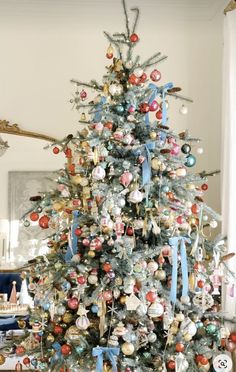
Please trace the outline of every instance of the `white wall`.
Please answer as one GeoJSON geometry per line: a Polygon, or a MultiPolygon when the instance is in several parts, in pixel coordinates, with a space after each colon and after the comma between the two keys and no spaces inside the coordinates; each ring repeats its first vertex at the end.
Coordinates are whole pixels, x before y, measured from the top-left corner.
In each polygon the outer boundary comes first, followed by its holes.
{"type": "MultiPolygon", "coordinates": [[[[24,1],[0,0],[0,118],[8,120],[12,123],[18,123],[23,129],[41,132],[56,137],[61,138],[70,133],[75,133],[78,127],[78,114],[72,110],[69,101],[74,90],[69,81],[72,77],[87,81],[93,78],[100,80],[108,63],[105,55],[108,44],[103,35],[103,31],[116,32],[124,29],[124,18],[119,1],[53,1],[24,1]]],[[[173,81],[175,85],[183,87],[183,94],[194,99],[194,104],[189,107],[189,113],[185,118],[177,112],[182,102],[173,100],[170,105],[170,124],[178,130],[188,128],[192,134],[203,139],[204,154],[199,159],[197,169],[213,170],[220,167],[221,77],[222,37],[222,11],[209,18],[190,17],[182,11],[176,16],[174,11],[170,12],[157,7],[158,3],[150,0],[144,2],[131,0],[129,6],[137,4],[142,8],[138,31],[141,41],[136,49],[144,59],[159,50],[170,57],[159,67],[163,75],[163,82],[173,81]]],[[[63,165],[63,160],[55,160],[55,156],[51,155],[27,140],[24,144],[22,152],[14,153],[14,146],[12,143],[12,151],[0,158],[1,181],[0,186],[1,201],[0,206],[0,218],[7,218],[7,170],[48,170],[63,165]]],[[[210,190],[207,197],[210,205],[220,211],[220,197],[219,176],[210,181],[210,190]]]]}

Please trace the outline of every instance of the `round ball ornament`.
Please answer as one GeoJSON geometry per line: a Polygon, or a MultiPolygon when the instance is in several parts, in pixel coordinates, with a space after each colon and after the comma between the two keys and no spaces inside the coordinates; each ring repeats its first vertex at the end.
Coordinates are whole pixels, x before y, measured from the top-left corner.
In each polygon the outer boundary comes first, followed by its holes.
{"type": "Polygon", "coordinates": [[[32,221],[37,221],[39,218],[39,214],[35,212],[32,212],[30,215],[31,222],[32,221]]]}
{"type": "Polygon", "coordinates": [[[182,105],[179,111],[182,115],[186,115],[188,112],[188,108],[184,105],[182,105]]]}
{"type": "Polygon", "coordinates": [[[2,354],[0,354],[0,365],[3,365],[5,363],[6,359],[4,355],[2,354]]]}
{"type": "Polygon", "coordinates": [[[16,355],[24,355],[26,350],[24,346],[20,345],[16,347],[15,351],[16,355]]]}
{"type": "Polygon", "coordinates": [[[143,199],[143,195],[140,191],[136,189],[137,190],[132,191],[129,195],[128,200],[129,198],[129,202],[134,203],[140,203],[143,199]]]}
{"type": "Polygon", "coordinates": [[[154,332],[150,332],[152,333],[149,333],[148,337],[148,341],[151,343],[152,343],[156,342],[157,338],[157,336],[154,332]]]}
{"type": "Polygon", "coordinates": [[[58,154],[60,151],[58,147],[54,147],[53,149],[53,153],[56,154],[58,154]]]}
{"type": "Polygon", "coordinates": [[[232,342],[236,343],[236,332],[231,332],[229,337],[232,342]]]}
{"type": "Polygon", "coordinates": [[[75,297],[70,298],[67,302],[67,305],[70,309],[75,310],[77,309],[79,305],[79,300],[75,297]]]}
{"type": "Polygon", "coordinates": [[[208,335],[214,335],[216,332],[218,328],[216,324],[210,323],[206,326],[206,331],[208,335]]]}
{"type": "Polygon", "coordinates": [[[128,82],[133,85],[138,85],[140,80],[135,74],[131,74],[129,77],[128,82]]]}
{"type": "Polygon", "coordinates": [[[143,69],[139,67],[137,67],[134,71],[135,77],[136,75],[139,79],[143,74],[143,69]]]}
{"type": "Polygon", "coordinates": [[[83,316],[85,315],[81,316],[78,318],[77,319],[75,323],[77,328],[82,329],[80,330],[85,330],[90,326],[90,322],[88,318],[86,317],[88,316],[83,316]]]}
{"type": "Polygon", "coordinates": [[[92,178],[95,180],[101,180],[105,178],[106,174],[106,173],[103,167],[99,166],[97,166],[93,169],[92,174],[92,178]]]}
{"type": "Polygon", "coordinates": [[[140,82],[143,83],[145,82],[147,78],[147,74],[145,73],[144,72],[140,78],[140,82]]]}
{"type": "Polygon", "coordinates": [[[121,349],[123,353],[124,354],[128,356],[133,354],[135,350],[135,348],[133,344],[129,342],[126,342],[122,344],[121,349]]]}
{"type": "Polygon", "coordinates": [[[184,344],[179,342],[177,343],[176,344],[175,348],[177,352],[183,352],[185,348],[184,344]]]}
{"type": "Polygon", "coordinates": [[[193,167],[196,163],[196,159],[194,155],[190,154],[186,157],[185,161],[185,165],[188,167],[193,167]]]}
{"type": "Polygon", "coordinates": [[[174,360],[170,360],[169,362],[168,360],[167,367],[171,370],[175,370],[175,367],[176,365],[174,360]]]}
{"type": "Polygon", "coordinates": [[[160,110],[158,111],[157,111],[155,115],[158,120],[161,120],[162,118],[162,111],[160,110]]]}
{"type": "Polygon", "coordinates": [[[197,148],[196,152],[197,150],[197,154],[201,155],[202,153],[203,155],[203,150],[204,152],[203,148],[197,148]]]}
{"type": "Polygon", "coordinates": [[[152,112],[157,111],[159,109],[159,105],[157,101],[155,100],[153,100],[151,104],[149,106],[149,110],[152,112]]]}
{"type": "Polygon", "coordinates": [[[68,344],[63,344],[61,347],[61,352],[63,356],[67,356],[71,354],[72,350],[71,346],[68,344]]]}
{"type": "Polygon", "coordinates": [[[181,148],[181,151],[185,154],[189,154],[191,151],[191,146],[188,144],[183,144],[181,148]]]}
{"type": "Polygon", "coordinates": [[[161,78],[161,72],[156,69],[155,69],[151,72],[150,76],[151,80],[155,82],[158,82],[161,78]]]}
{"type": "Polygon", "coordinates": [[[63,322],[67,324],[71,323],[73,320],[73,316],[70,312],[66,312],[62,317],[63,322]]]}
{"type": "Polygon", "coordinates": [[[125,109],[124,110],[124,106],[120,104],[121,105],[117,105],[115,108],[115,110],[118,115],[122,115],[123,114],[125,109]]]}
{"type": "Polygon", "coordinates": [[[146,296],[146,300],[152,303],[154,303],[156,301],[157,297],[158,297],[156,292],[152,290],[148,292],[147,292],[146,296]]]}
{"type": "Polygon", "coordinates": [[[44,229],[47,229],[49,227],[49,223],[50,219],[47,215],[43,215],[42,218],[41,216],[38,222],[40,227],[44,229]]]}
{"type": "Polygon", "coordinates": [[[133,33],[132,35],[131,33],[130,40],[132,43],[135,43],[139,41],[139,38],[137,34],[133,33]]]}
{"type": "Polygon", "coordinates": [[[139,107],[140,112],[145,114],[149,112],[150,108],[149,109],[149,104],[144,102],[145,103],[141,103],[139,107]]]}
{"type": "Polygon", "coordinates": [[[148,315],[150,318],[154,318],[162,316],[164,312],[164,308],[162,304],[157,302],[153,302],[155,303],[152,303],[148,309],[148,315]]]}
{"type": "Polygon", "coordinates": [[[30,365],[30,358],[29,357],[25,357],[23,360],[23,364],[27,367],[31,366],[30,365]]]}

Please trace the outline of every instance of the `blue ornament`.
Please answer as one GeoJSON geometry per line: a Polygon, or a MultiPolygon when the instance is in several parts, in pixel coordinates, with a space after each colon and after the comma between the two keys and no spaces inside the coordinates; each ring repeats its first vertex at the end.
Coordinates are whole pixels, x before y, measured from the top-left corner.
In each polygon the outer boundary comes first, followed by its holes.
{"type": "Polygon", "coordinates": [[[98,311],[98,306],[96,305],[92,305],[91,310],[93,313],[97,313],[98,311]]]}
{"type": "Polygon", "coordinates": [[[50,303],[44,303],[43,305],[43,309],[46,311],[50,309],[50,303]]]}
{"type": "Polygon", "coordinates": [[[33,358],[31,361],[32,366],[37,367],[38,362],[36,358],[33,358]]]}
{"type": "Polygon", "coordinates": [[[78,347],[77,345],[75,349],[77,353],[78,354],[79,354],[83,353],[84,349],[84,347],[80,345],[78,347]]]}
{"type": "Polygon", "coordinates": [[[45,332],[41,331],[37,334],[42,337],[44,333],[45,332]]]}
{"type": "Polygon", "coordinates": [[[118,105],[115,107],[115,111],[116,111],[118,115],[122,115],[124,112],[124,106],[122,105],[118,105]]]}
{"type": "Polygon", "coordinates": [[[192,167],[196,164],[196,160],[195,156],[194,156],[191,154],[190,154],[186,157],[185,164],[187,167],[192,167]]]}

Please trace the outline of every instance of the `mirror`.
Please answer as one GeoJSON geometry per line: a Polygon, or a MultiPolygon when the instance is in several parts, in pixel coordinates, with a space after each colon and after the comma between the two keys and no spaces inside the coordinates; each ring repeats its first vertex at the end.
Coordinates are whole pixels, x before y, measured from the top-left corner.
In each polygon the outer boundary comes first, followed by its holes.
{"type": "MultiPolygon", "coordinates": [[[[0,135],[3,141],[8,143],[9,147],[6,151],[0,158],[1,179],[0,190],[1,195],[0,212],[0,269],[14,269],[21,266],[30,258],[38,254],[40,249],[38,242],[42,237],[37,235],[26,244],[26,232],[22,235],[22,223],[19,222],[19,218],[25,207],[27,208],[31,205],[28,200],[28,197],[36,194],[44,189],[47,182],[45,180],[46,176],[52,176],[52,172],[63,167],[64,161],[64,157],[62,154],[54,155],[51,148],[44,149],[52,141],[47,141],[43,139],[27,137],[20,135],[1,133],[0,130],[0,135]]],[[[28,237],[33,232],[27,231],[28,237]]]]}

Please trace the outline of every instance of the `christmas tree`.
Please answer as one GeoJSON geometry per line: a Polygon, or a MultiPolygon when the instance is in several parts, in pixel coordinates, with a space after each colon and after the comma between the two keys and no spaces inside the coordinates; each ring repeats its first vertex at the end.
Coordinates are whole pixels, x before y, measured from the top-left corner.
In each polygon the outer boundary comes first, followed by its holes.
{"type": "MultiPolygon", "coordinates": [[[[140,41],[136,29],[139,13],[137,8],[132,9],[134,22],[129,21],[125,2],[123,2],[126,29],[125,33],[105,34],[109,43],[106,56],[110,64],[101,84],[93,80],[89,83],[72,80],[76,87],[75,95],[71,101],[80,114],[81,130],[75,135],[70,135],[52,147],[54,153],[64,152],[67,160],[65,168],[59,171],[56,190],[32,198],[33,206],[24,223],[28,225],[30,221],[38,221],[40,228],[51,230],[48,240],[49,254],[30,261],[30,283],[28,288],[34,297],[35,306],[30,315],[31,331],[15,350],[16,354],[33,354],[34,358],[24,357],[24,363],[43,371],[149,372],[156,371],[209,371],[217,355],[235,349],[236,334],[228,332],[222,323],[223,316],[220,310],[220,289],[222,278],[222,271],[231,255],[226,253],[224,240],[219,236],[211,241],[206,238],[208,229],[215,229],[220,216],[204,203],[203,195],[208,188],[206,176],[213,174],[188,172],[197,163],[191,149],[198,146],[199,140],[191,137],[187,131],[179,134],[169,128],[167,115],[168,97],[188,101],[171,82],[163,84],[161,74],[155,66],[166,58],[158,52],[143,63],[134,53],[134,47],[140,41]],[[89,102],[87,90],[97,91],[95,97],[89,102]]],[[[184,104],[181,109],[184,115],[187,109],[184,104]]]]}

